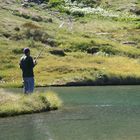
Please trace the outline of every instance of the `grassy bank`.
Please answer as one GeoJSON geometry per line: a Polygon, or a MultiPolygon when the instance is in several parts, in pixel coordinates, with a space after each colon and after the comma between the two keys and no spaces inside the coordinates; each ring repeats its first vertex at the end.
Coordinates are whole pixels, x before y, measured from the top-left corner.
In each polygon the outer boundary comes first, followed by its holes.
{"type": "Polygon", "coordinates": [[[0,117],[15,116],[15,115],[28,114],[39,112],[42,112],[52,110],[58,109],[61,105],[62,103],[58,96],[57,97],[56,93],[51,92],[43,93],[36,93],[29,95],[17,94],[7,93],[3,91],[0,91],[0,97],[1,95],[0,104],[0,117]]]}

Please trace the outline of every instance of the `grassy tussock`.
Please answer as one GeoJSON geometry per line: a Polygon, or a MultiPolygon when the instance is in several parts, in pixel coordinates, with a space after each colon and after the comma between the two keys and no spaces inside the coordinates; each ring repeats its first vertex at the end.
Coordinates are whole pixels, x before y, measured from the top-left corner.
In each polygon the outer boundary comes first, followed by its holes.
{"type": "Polygon", "coordinates": [[[50,91],[46,93],[35,93],[30,95],[18,94],[7,93],[3,91],[0,91],[0,97],[1,95],[0,104],[0,117],[13,116],[23,114],[28,114],[36,112],[40,112],[44,111],[57,109],[62,105],[62,101],[59,98],[54,92],[50,91]]]}

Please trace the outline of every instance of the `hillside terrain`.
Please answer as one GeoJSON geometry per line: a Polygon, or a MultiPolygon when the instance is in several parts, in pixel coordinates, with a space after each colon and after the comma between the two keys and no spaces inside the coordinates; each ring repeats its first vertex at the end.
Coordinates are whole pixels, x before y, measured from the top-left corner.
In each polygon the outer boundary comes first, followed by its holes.
{"type": "Polygon", "coordinates": [[[0,57],[1,55],[0,64],[0,87],[22,87],[22,82],[21,71],[19,67],[19,62],[20,58],[23,54],[23,48],[28,47],[31,49],[31,56],[36,57],[42,49],[41,57],[38,60],[38,64],[35,68],[35,76],[36,86],[54,86],[59,85],[63,86],[78,85],[108,85],[131,84],[140,84],[140,1],[138,0],[82,0],[72,0],[74,1],[66,0],[21,0],[0,0],[0,57]]]}

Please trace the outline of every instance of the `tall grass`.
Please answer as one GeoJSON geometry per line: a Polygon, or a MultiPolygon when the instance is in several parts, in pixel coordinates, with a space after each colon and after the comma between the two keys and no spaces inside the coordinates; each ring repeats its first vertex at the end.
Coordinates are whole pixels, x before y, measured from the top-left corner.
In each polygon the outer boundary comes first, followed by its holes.
{"type": "Polygon", "coordinates": [[[13,116],[23,114],[28,114],[38,112],[47,111],[57,109],[62,105],[62,101],[61,100],[57,95],[57,94],[51,91],[50,91],[46,93],[36,93],[29,95],[18,94],[8,93],[1,90],[0,93],[1,98],[0,99],[0,117],[13,116]]]}

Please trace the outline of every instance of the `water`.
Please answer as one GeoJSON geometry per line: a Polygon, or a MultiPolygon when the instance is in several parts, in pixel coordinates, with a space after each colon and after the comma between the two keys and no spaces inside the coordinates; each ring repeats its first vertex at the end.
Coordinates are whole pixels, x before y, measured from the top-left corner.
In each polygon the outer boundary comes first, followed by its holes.
{"type": "MultiPolygon", "coordinates": [[[[139,140],[140,138],[140,86],[107,86],[103,87],[72,87],[52,88],[50,89],[57,92],[61,99],[63,100],[64,104],[62,108],[56,111],[47,112],[38,114],[26,115],[14,117],[6,118],[0,118],[0,140],[139,140]]],[[[49,88],[40,88],[39,91],[46,92],[49,88]]]]}

